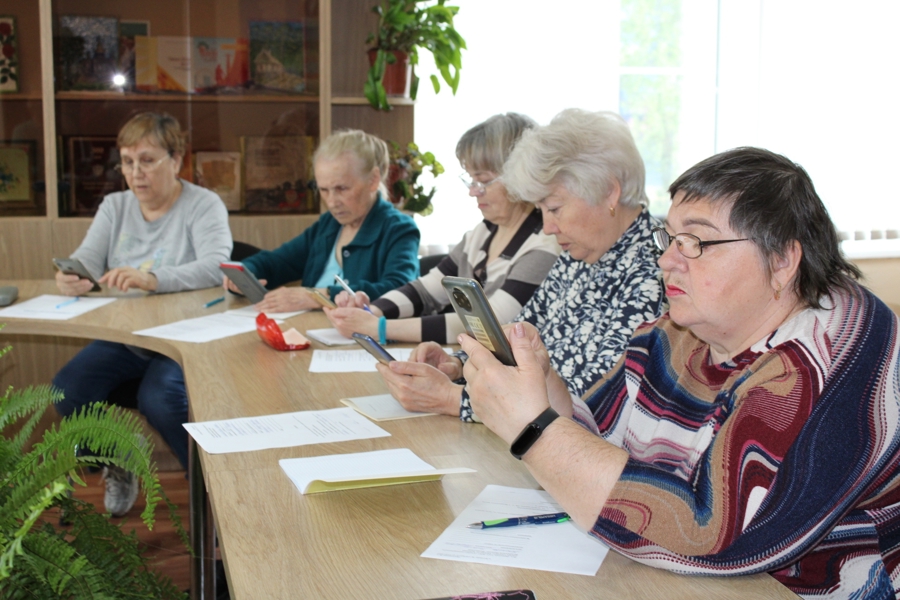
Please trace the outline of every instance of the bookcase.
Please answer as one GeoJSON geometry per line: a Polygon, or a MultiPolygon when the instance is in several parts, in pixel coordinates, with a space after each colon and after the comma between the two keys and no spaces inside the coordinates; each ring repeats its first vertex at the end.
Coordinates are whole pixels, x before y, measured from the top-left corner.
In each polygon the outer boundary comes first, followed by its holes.
{"type": "MultiPolygon", "coordinates": [[[[90,217],[74,216],[67,203],[72,184],[67,175],[67,145],[72,138],[114,137],[125,120],[139,110],[163,110],[177,117],[188,132],[191,151],[239,152],[244,136],[262,136],[278,125],[294,134],[312,137],[316,142],[338,128],[360,128],[403,145],[413,140],[414,105],[409,100],[397,99],[391,113],[372,110],[361,93],[367,69],[365,37],[376,27],[370,0],[4,0],[0,16],[14,16],[18,89],[12,92],[0,90],[0,153],[14,141],[23,142],[20,153],[29,153],[29,196],[6,200],[0,190],[0,279],[42,279],[53,277],[52,256],[67,256],[78,246],[91,222],[90,217]],[[117,89],[95,90],[60,89],[59,53],[54,54],[54,36],[59,34],[60,16],[115,17],[115,19],[149,23],[149,35],[221,38],[247,38],[251,21],[302,22],[317,24],[318,43],[317,84],[301,93],[278,93],[249,88],[223,93],[142,93],[117,89]]],[[[302,232],[318,215],[286,213],[248,214],[233,212],[229,221],[235,239],[271,249],[302,232]]]]}

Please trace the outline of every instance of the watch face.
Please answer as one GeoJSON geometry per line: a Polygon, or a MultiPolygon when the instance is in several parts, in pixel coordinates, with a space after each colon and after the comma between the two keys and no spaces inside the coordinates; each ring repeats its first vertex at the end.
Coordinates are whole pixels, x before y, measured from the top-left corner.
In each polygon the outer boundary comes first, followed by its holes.
{"type": "Polygon", "coordinates": [[[540,436],[542,429],[538,424],[532,422],[523,430],[511,446],[510,451],[517,459],[521,459],[522,457],[530,448],[540,436]]]}

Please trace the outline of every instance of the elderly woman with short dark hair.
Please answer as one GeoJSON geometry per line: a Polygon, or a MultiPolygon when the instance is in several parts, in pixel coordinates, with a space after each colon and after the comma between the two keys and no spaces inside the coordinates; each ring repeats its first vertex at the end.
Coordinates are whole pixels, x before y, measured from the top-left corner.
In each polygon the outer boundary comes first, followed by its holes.
{"type": "Polygon", "coordinates": [[[897,318],[883,303],[855,282],[860,272],[841,256],[836,231],[805,170],[783,157],[760,149],[742,148],[719,154],[693,167],[674,182],[666,227],[654,231],[670,309],[664,316],[637,329],[622,360],[578,401],[557,393],[545,383],[550,367],[536,334],[517,324],[509,333],[518,368],[505,367],[473,339],[461,335],[461,344],[470,356],[465,368],[474,407],[486,425],[511,445],[511,451],[582,527],[623,553],[641,562],[687,574],[732,575],[766,572],[806,598],[894,598],[900,580],[900,428],[900,350],[897,318]]]}
{"type": "MultiPolygon", "coordinates": [[[[579,396],[616,363],[636,326],[661,314],[665,300],[661,285],[651,229],[657,223],[648,215],[644,164],[626,123],[615,113],[567,109],[555,117],[550,124],[525,132],[504,166],[503,181],[511,193],[541,209],[544,232],[555,236],[563,251],[544,280],[517,318],[540,331],[552,367],[550,375],[552,387],[568,395],[567,389],[579,396]]],[[[416,348],[410,362],[395,362],[379,368],[392,394],[408,409],[458,415],[465,421],[478,421],[463,384],[450,381],[461,376],[461,359],[446,354],[438,345],[425,343],[416,348]]]]}

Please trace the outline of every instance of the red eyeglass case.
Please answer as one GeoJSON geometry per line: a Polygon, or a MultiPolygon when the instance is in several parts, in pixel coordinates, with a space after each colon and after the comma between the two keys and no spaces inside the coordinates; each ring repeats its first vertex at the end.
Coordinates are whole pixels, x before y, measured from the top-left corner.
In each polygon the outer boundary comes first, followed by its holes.
{"type": "Polygon", "coordinates": [[[256,319],[256,327],[258,335],[266,344],[275,349],[281,351],[289,351],[302,350],[308,348],[310,344],[309,340],[295,329],[291,327],[287,332],[283,332],[275,320],[269,318],[263,313],[259,313],[256,319]]]}

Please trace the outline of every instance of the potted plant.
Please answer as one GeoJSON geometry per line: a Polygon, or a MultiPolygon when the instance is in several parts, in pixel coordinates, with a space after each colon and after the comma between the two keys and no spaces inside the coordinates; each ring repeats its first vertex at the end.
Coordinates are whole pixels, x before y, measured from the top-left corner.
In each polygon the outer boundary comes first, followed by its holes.
{"type": "MultiPolygon", "coordinates": [[[[389,68],[398,68],[405,76],[407,60],[411,70],[409,89],[409,98],[416,99],[419,79],[415,74],[419,50],[426,50],[432,53],[436,65],[443,79],[455,95],[459,82],[459,73],[461,66],[461,51],[466,48],[465,41],[455,29],[453,19],[460,8],[445,5],[446,0],[436,0],[436,5],[430,0],[382,0],[372,9],[378,16],[378,30],[366,40],[371,47],[369,51],[370,67],[363,92],[371,105],[377,109],[388,111],[392,109],[387,99],[389,93],[402,94],[405,83],[399,90],[393,89],[389,92],[385,89],[386,74],[389,68]]],[[[440,91],[440,82],[434,74],[430,78],[436,94],[440,91]]]]}
{"type": "MultiPolygon", "coordinates": [[[[147,504],[140,517],[152,529],[156,504],[164,498],[151,458],[152,446],[140,435],[141,425],[134,415],[119,408],[94,405],[44,432],[42,440],[26,451],[26,443],[48,404],[61,399],[61,393],[46,384],[18,391],[8,388],[0,398],[0,524],[0,598],[106,598],[119,597],[186,598],[173,584],[150,569],[141,554],[142,549],[134,533],[128,534],[89,504],[71,497],[74,482],[86,485],[77,473],[81,467],[115,464],[135,473],[141,480],[147,504]],[[58,509],[69,525],[55,527],[45,513],[50,509],[58,509]],[[108,458],[96,456],[76,456],[75,447],[89,447],[108,458]],[[8,426],[23,422],[17,432],[12,433],[8,426]]],[[[186,537],[175,513],[170,513],[186,544],[186,537]]],[[[0,349],[0,357],[10,351],[7,347],[0,349]]]]}
{"type": "Polygon", "coordinates": [[[390,171],[388,178],[388,186],[391,196],[390,200],[398,209],[427,216],[434,210],[431,201],[436,191],[433,187],[426,193],[424,186],[419,182],[419,178],[427,169],[434,178],[443,173],[444,169],[441,163],[437,161],[431,152],[421,152],[416,144],[411,142],[403,149],[396,143],[390,142],[392,147],[390,171]]]}

